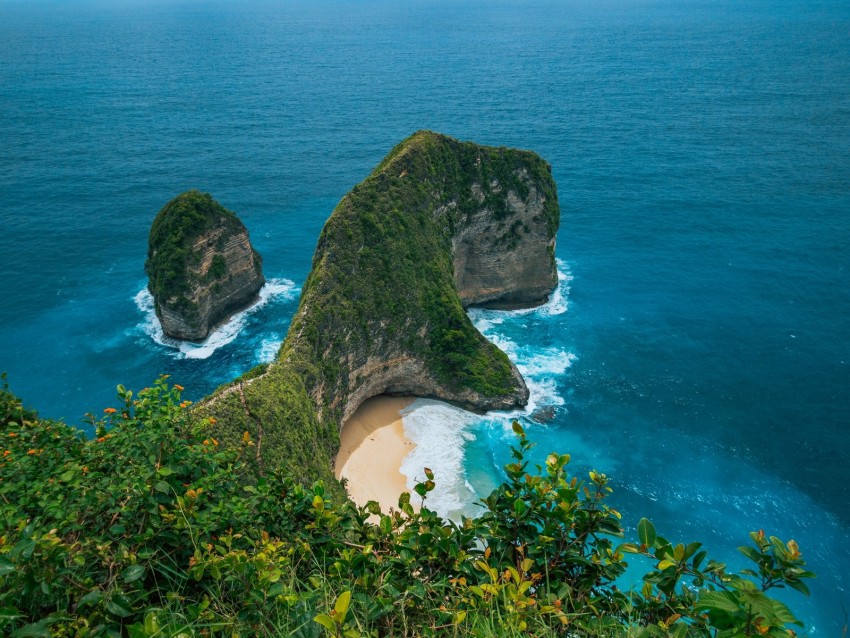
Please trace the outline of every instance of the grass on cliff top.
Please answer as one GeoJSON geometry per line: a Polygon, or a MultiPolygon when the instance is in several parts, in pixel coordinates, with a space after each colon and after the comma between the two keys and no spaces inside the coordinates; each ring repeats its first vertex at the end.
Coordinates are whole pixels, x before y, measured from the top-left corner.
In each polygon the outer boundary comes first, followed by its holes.
{"type": "Polygon", "coordinates": [[[246,432],[238,444],[228,445],[211,435],[215,423],[191,410],[177,385],[169,386],[164,378],[136,394],[119,385],[117,402],[90,421],[98,436],[91,441],[61,422],[41,420],[4,387],[0,391],[0,438],[4,442],[0,468],[0,634],[12,637],[128,637],[132,638],[288,636],[340,638],[395,636],[545,636],[719,638],[758,636],[786,638],[796,621],[790,609],[772,597],[773,588],[790,587],[806,593],[807,572],[798,545],[753,531],[750,544],[740,549],[752,568],[733,575],[721,563],[708,559],[699,543],[667,542],[645,518],[637,526],[637,538],[627,539],[618,513],[608,505],[608,478],[594,471],[581,480],[566,473],[570,457],[552,453],[538,467],[529,464],[532,445],[519,424],[512,462],[505,467],[505,481],[481,502],[482,516],[453,523],[428,510],[428,495],[441,478],[425,468],[426,481],[416,486],[414,496],[401,495],[396,512],[380,512],[375,502],[362,508],[329,493],[321,482],[305,488],[300,472],[307,459],[263,471],[253,461],[259,441],[246,432]],[[621,591],[615,586],[627,566],[627,557],[649,571],[635,591],[621,591]],[[415,512],[411,499],[423,506],[415,512]]]}

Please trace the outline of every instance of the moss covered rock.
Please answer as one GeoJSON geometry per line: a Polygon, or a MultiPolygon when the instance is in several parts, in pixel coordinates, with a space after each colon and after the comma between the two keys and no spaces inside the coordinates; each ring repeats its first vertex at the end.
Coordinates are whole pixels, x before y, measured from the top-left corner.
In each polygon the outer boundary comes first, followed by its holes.
{"type": "Polygon", "coordinates": [[[262,272],[261,259],[250,243],[247,230],[235,214],[223,207],[208,194],[191,189],[168,202],[155,218],[150,234],[146,271],[149,277],[149,289],[154,298],[156,312],[165,334],[171,337],[188,340],[204,340],[214,326],[252,303],[265,282],[262,272]]]}
{"type": "Polygon", "coordinates": [[[525,305],[544,302],[557,281],[554,259],[554,239],[559,223],[557,196],[549,165],[534,153],[463,142],[422,130],[400,143],[363,182],[353,188],[339,203],[323,228],[297,311],[276,361],[220,389],[200,407],[216,420],[221,437],[235,441],[247,430],[258,443],[258,463],[298,464],[306,479],[332,478],[331,467],[338,448],[340,424],[365,400],[378,394],[401,394],[442,399],[472,410],[509,409],[527,403],[528,389],[507,356],[480,334],[467,317],[463,307],[476,304],[525,305]]]}

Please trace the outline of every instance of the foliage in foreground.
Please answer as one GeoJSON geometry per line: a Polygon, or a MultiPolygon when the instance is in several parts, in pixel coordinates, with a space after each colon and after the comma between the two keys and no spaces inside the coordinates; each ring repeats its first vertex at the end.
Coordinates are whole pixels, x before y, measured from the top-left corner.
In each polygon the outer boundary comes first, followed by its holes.
{"type": "Polygon", "coordinates": [[[0,390],[0,435],[3,441],[0,468],[0,633],[16,636],[483,636],[557,635],[622,636],[787,636],[796,620],[789,609],[765,592],[786,586],[808,593],[802,580],[809,577],[796,544],[753,532],[751,546],[740,548],[754,566],[736,575],[706,556],[699,543],[675,544],[657,535],[651,523],[642,518],[636,542],[624,542],[620,515],[606,504],[608,478],[592,471],[585,482],[565,474],[569,457],[551,453],[543,467],[529,468],[526,459],[531,446],[519,424],[513,425],[519,439],[504,483],[483,501],[483,515],[457,524],[442,519],[425,507],[434,476],[426,469],[427,481],[415,487],[423,506],[417,510],[403,494],[397,511],[382,515],[374,502],[363,508],[328,496],[320,482],[308,489],[277,470],[257,474],[250,435],[238,446],[226,448],[209,434],[212,419],[196,417],[180,397],[181,386],[168,386],[164,378],[134,396],[119,385],[120,404],[92,422],[97,434],[91,441],[64,424],[39,419],[5,389],[0,390]],[[614,586],[630,554],[649,561],[651,568],[638,591],[624,592],[614,586]]]}

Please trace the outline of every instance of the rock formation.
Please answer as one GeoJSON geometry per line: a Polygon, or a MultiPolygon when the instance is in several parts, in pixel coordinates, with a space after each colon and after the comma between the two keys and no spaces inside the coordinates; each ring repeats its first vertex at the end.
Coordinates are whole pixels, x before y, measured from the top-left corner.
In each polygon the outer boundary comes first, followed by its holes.
{"type": "Polygon", "coordinates": [[[251,304],[265,282],[262,272],[261,259],[250,243],[247,230],[235,214],[218,204],[210,195],[192,190],[178,196],[166,204],[155,219],[150,232],[146,271],[149,277],[149,289],[154,298],[156,312],[165,334],[178,339],[198,341],[206,338],[213,327],[251,304]]]}
{"type": "Polygon", "coordinates": [[[467,143],[422,130],[396,146],[371,174],[340,201],[321,232],[309,277],[303,286],[300,304],[276,361],[215,393],[200,409],[216,419],[221,437],[236,442],[246,430],[258,439],[258,461],[281,463],[288,458],[307,457],[316,459],[317,474],[304,479],[327,478],[337,449],[340,424],[365,400],[378,394],[400,394],[441,399],[475,411],[513,408],[527,403],[528,389],[508,357],[476,330],[463,309],[475,304],[506,307],[543,303],[557,282],[553,243],[559,222],[557,196],[549,165],[534,153],[467,143]]]}
{"type": "Polygon", "coordinates": [[[545,302],[558,280],[554,265],[554,239],[551,216],[546,209],[556,203],[554,191],[543,192],[543,186],[523,168],[516,171],[512,190],[505,189],[495,176],[487,184],[473,183],[470,189],[477,206],[456,227],[452,237],[452,252],[455,282],[464,307],[475,306],[506,309],[533,306],[545,302]]]}

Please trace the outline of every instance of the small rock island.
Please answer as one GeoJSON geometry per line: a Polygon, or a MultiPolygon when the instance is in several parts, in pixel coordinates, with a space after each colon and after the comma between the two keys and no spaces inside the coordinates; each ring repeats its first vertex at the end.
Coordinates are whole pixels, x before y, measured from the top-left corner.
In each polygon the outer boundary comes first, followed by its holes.
{"type": "Polygon", "coordinates": [[[331,471],[338,448],[340,427],[366,399],[383,394],[437,398],[474,411],[506,410],[527,404],[530,391],[510,359],[475,328],[464,309],[471,306],[514,308],[543,304],[556,285],[555,238],[561,216],[550,165],[533,152],[463,142],[429,131],[419,131],[397,145],[369,176],[343,197],[323,227],[297,310],[275,362],[254,369],[214,393],[198,406],[201,413],[215,418],[217,437],[237,446],[246,431],[257,441],[257,463],[273,467],[299,459],[307,480],[323,479],[338,486],[331,471]]]}
{"type": "Polygon", "coordinates": [[[145,268],[149,278],[149,289],[154,299],[156,312],[165,335],[176,339],[198,341],[205,339],[216,325],[253,303],[265,281],[262,272],[262,259],[250,243],[247,229],[235,214],[222,206],[208,194],[190,190],[174,198],[163,207],[154,220],[149,237],[148,257],[145,268]]]}

